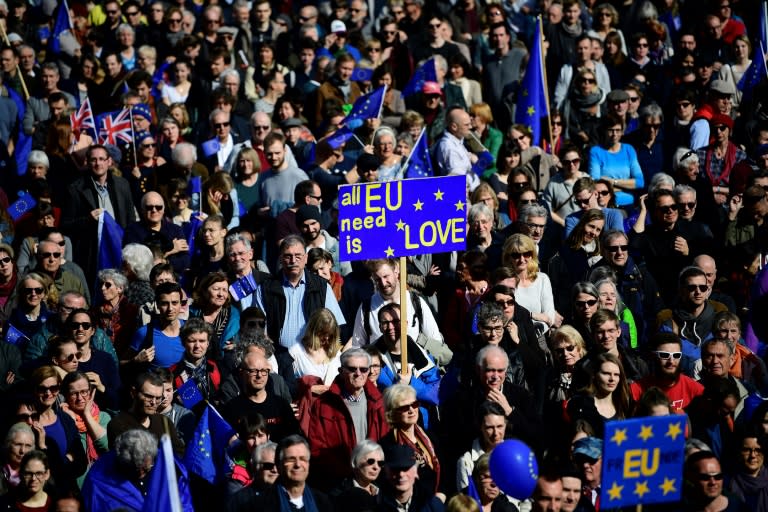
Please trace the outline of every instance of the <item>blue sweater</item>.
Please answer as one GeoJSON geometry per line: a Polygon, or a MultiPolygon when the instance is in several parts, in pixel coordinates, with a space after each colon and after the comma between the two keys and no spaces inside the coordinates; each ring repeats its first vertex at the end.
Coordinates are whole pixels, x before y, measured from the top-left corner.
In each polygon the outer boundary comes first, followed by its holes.
{"type": "MultiPolygon", "coordinates": [[[[616,179],[634,179],[636,183],[636,189],[644,189],[644,178],[635,150],[631,145],[622,143],[618,152],[612,153],[600,146],[593,146],[590,151],[589,174],[595,181],[601,178],[616,179]]],[[[631,205],[634,201],[633,195],[627,192],[616,190],[616,201],[619,206],[631,205]]]]}

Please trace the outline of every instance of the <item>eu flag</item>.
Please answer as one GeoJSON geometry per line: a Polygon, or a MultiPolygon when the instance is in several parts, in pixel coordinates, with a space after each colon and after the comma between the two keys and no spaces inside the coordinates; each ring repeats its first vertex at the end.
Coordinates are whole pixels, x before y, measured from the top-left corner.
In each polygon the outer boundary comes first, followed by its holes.
{"type": "Polygon", "coordinates": [[[766,67],[765,55],[762,50],[758,48],[761,51],[756,51],[752,62],[736,86],[743,94],[743,101],[747,102],[751,101],[752,95],[754,90],[768,75],[768,70],[766,67]]]}
{"type": "Polygon", "coordinates": [[[437,80],[434,58],[430,58],[414,71],[414,73],[408,83],[402,91],[402,95],[404,98],[421,91],[423,86],[426,81],[436,82],[437,80]]]}
{"type": "Polygon", "coordinates": [[[209,157],[214,154],[218,152],[221,146],[218,139],[214,138],[209,140],[202,143],[201,146],[205,157],[209,157]]]}
{"type": "Polygon", "coordinates": [[[24,344],[29,341],[29,338],[22,332],[9,323],[6,330],[5,337],[5,341],[10,344],[19,346],[24,344]]]}
{"type": "Polygon", "coordinates": [[[482,502],[475,484],[474,479],[470,473],[467,493],[469,497],[475,500],[482,511],[482,502]]]}
{"type": "Polygon", "coordinates": [[[195,378],[190,378],[177,389],[177,394],[186,408],[190,409],[203,400],[204,398],[197,385],[195,378]]]}
{"type": "Polygon", "coordinates": [[[168,434],[164,434],[161,439],[157,456],[149,477],[146,496],[143,507],[142,512],[182,512],[182,507],[173,454],[170,438],[168,434]]]}
{"type": "Polygon", "coordinates": [[[350,78],[351,81],[358,81],[362,82],[371,81],[373,74],[373,69],[367,68],[356,67],[352,74],[350,78]]]}
{"type": "Polygon", "coordinates": [[[429,150],[427,144],[426,130],[423,129],[409,156],[408,163],[404,177],[407,178],[421,178],[434,176],[434,174],[429,154],[429,150]]]}
{"type": "Polygon", "coordinates": [[[11,204],[8,208],[8,212],[12,219],[16,221],[37,205],[36,201],[30,194],[22,194],[18,200],[11,204]]]}
{"type": "Polygon", "coordinates": [[[253,272],[240,278],[232,284],[229,288],[230,293],[235,301],[238,302],[244,298],[252,294],[258,290],[258,286],[253,276],[253,272]]]}
{"type": "Polygon", "coordinates": [[[68,5],[66,0],[63,0],[61,4],[59,5],[55,22],[51,42],[51,50],[54,54],[58,54],[61,50],[60,37],[66,32],[72,29],[72,25],[69,14],[68,5]]]}
{"type": "Polygon", "coordinates": [[[195,256],[195,239],[201,226],[203,222],[200,218],[198,214],[193,213],[190,218],[190,222],[186,223],[183,228],[185,232],[188,245],[188,252],[190,256],[195,256]]]}
{"type": "Polygon", "coordinates": [[[328,137],[327,141],[331,148],[338,149],[345,143],[354,136],[353,132],[348,126],[344,126],[339,129],[330,136],[328,137]]]}
{"type": "Polygon", "coordinates": [[[119,226],[115,220],[107,211],[103,211],[100,216],[98,229],[99,237],[97,266],[97,270],[109,268],[120,268],[122,263],[122,247],[123,229],[119,226]]]}
{"type": "Polygon", "coordinates": [[[548,116],[548,98],[544,78],[545,73],[542,46],[542,23],[539,17],[534,36],[530,59],[527,65],[518,95],[516,106],[515,123],[523,124],[531,130],[533,137],[533,143],[536,145],[540,144],[542,136],[542,120],[548,116]]]}
{"type": "Polygon", "coordinates": [[[235,431],[219,414],[209,403],[201,417],[192,439],[185,452],[184,463],[188,470],[212,484],[222,479],[227,471],[225,453],[230,439],[235,435],[235,431]]]}
{"type": "Polygon", "coordinates": [[[14,152],[14,157],[17,168],[17,175],[22,176],[26,173],[29,155],[32,149],[32,136],[25,133],[22,127],[26,111],[26,103],[17,92],[10,87],[6,87],[10,98],[13,100],[17,108],[18,138],[14,152]]]}
{"type": "Polygon", "coordinates": [[[367,119],[380,117],[381,110],[383,105],[384,97],[386,90],[386,85],[375,90],[358,98],[355,102],[350,112],[345,118],[343,122],[347,125],[350,121],[357,120],[363,121],[367,119]]]}
{"type": "Polygon", "coordinates": [[[485,170],[489,167],[494,163],[494,158],[492,154],[487,150],[483,150],[477,155],[478,159],[476,163],[472,165],[472,171],[478,176],[482,176],[485,170]]]}

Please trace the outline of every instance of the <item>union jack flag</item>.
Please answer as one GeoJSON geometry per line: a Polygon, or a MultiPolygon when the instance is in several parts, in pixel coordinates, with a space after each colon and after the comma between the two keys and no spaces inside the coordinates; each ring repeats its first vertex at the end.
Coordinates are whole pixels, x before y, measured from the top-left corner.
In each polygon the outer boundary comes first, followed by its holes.
{"type": "Polygon", "coordinates": [[[70,114],[71,125],[73,133],[77,136],[84,130],[89,129],[95,134],[96,129],[95,122],[89,99],[86,97],[85,101],[83,101],[78,110],[70,114]]]}
{"type": "Polygon", "coordinates": [[[101,116],[98,124],[99,128],[99,139],[102,144],[110,144],[117,145],[118,140],[128,143],[132,142],[131,134],[132,132],[132,123],[130,110],[125,108],[120,111],[110,112],[106,113],[101,116]]]}

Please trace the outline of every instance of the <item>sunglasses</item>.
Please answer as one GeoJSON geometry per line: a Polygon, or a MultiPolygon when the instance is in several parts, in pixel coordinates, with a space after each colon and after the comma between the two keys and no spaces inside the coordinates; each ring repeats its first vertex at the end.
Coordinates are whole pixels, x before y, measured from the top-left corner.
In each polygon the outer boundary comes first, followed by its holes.
{"type": "Polygon", "coordinates": [[[39,421],[40,417],[41,416],[37,413],[32,413],[30,414],[24,413],[20,414],[16,414],[16,418],[18,422],[26,422],[30,420],[35,421],[39,421]]]}
{"type": "Polygon", "coordinates": [[[676,360],[680,360],[682,356],[682,352],[657,351],[653,352],[656,354],[659,359],[666,360],[670,358],[670,357],[676,360]]]}
{"type": "Polygon", "coordinates": [[[637,43],[636,46],[638,48],[647,48],[649,45],[646,43],[637,43]]]}
{"type": "Polygon", "coordinates": [[[48,393],[55,394],[53,395],[58,394],[60,389],[60,385],[55,385],[51,386],[38,386],[36,389],[37,393],[41,395],[44,395],[48,393]]]}
{"type": "Polygon", "coordinates": [[[42,287],[36,287],[32,288],[24,288],[24,291],[26,295],[31,295],[33,294],[40,295],[44,292],[44,288],[42,287]]]}
{"type": "Polygon", "coordinates": [[[0,264],[2,264],[4,265],[9,263],[13,260],[11,258],[6,256],[7,257],[0,258],[0,264]]]}
{"type": "Polygon", "coordinates": [[[496,304],[503,308],[510,307],[515,305],[515,301],[514,299],[510,299],[508,300],[501,300],[495,301],[496,304]]]}
{"type": "Polygon", "coordinates": [[[667,214],[671,212],[677,212],[678,210],[678,206],[677,204],[673,204],[671,205],[659,206],[658,208],[662,213],[667,214]]]}
{"type": "Polygon", "coordinates": [[[365,459],[364,464],[367,466],[371,466],[375,465],[378,467],[383,467],[385,461],[372,458],[370,458],[366,460],[365,459]]]}
{"type": "Polygon", "coordinates": [[[60,258],[62,253],[60,252],[43,252],[39,255],[44,259],[52,258],[56,259],[60,258]]]}
{"type": "Polygon", "coordinates": [[[602,197],[606,197],[610,195],[610,191],[608,190],[600,190],[596,192],[602,197]]]}
{"type": "Polygon", "coordinates": [[[623,244],[621,245],[608,246],[607,245],[606,250],[612,253],[625,252],[629,249],[627,244],[623,244]]]}
{"type": "Polygon", "coordinates": [[[91,329],[92,325],[90,322],[70,322],[70,327],[72,330],[76,330],[82,328],[83,330],[87,330],[91,329]]]}
{"type": "Polygon", "coordinates": [[[656,130],[660,129],[661,125],[660,123],[647,123],[643,126],[645,126],[648,128],[656,129],[656,130]]]}
{"type": "Polygon", "coordinates": [[[526,205],[538,203],[536,199],[520,199],[519,202],[522,205],[526,205]]]}
{"type": "Polygon", "coordinates": [[[579,307],[592,307],[596,305],[598,301],[597,299],[593,299],[589,300],[575,301],[574,304],[579,307]]]}
{"type": "Polygon", "coordinates": [[[596,84],[596,80],[591,78],[582,78],[581,82],[587,84],[596,84]]]}
{"type": "Polygon", "coordinates": [[[366,51],[371,52],[380,52],[381,50],[381,48],[379,47],[366,47],[366,51]]]}
{"type": "Polygon", "coordinates": [[[252,128],[255,130],[269,130],[270,128],[270,126],[253,125],[252,128]]]}
{"type": "Polygon", "coordinates": [[[576,346],[574,345],[567,345],[567,346],[559,348],[557,348],[553,351],[557,354],[564,354],[567,352],[571,352],[575,350],[576,346]]]}
{"type": "Polygon", "coordinates": [[[717,481],[721,481],[724,479],[724,475],[721,471],[721,473],[711,474],[706,473],[702,473],[698,474],[698,479],[703,482],[706,482],[712,479],[716,480],[717,481]]]}
{"type": "Polygon", "coordinates": [[[230,122],[223,122],[221,123],[215,123],[213,124],[214,128],[219,129],[219,128],[228,127],[230,126],[230,122]]]}
{"type": "Polygon", "coordinates": [[[359,367],[347,366],[343,366],[343,367],[347,372],[352,373],[358,373],[366,374],[368,373],[370,368],[368,367],[359,367]]]}
{"type": "Polygon", "coordinates": [[[694,292],[698,290],[700,292],[705,292],[709,289],[708,285],[702,284],[704,285],[689,284],[684,288],[689,292],[694,292]]]}
{"type": "Polygon", "coordinates": [[[727,130],[729,128],[725,125],[717,125],[716,127],[715,125],[715,130],[719,132],[727,130]]]}
{"type": "Polygon", "coordinates": [[[164,207],[163,205],[152,205],[148,204],[144,207],[147,212],[157,211],[161,211],[165,208],[164,207]]]}
{"type": "Polygon", "coordinates": [[[586,205],[590,203],[591,199],[591,198],[580,199],[578,198],[574,198],[576,203],[580,205],[586,205]]]}
{"type": "Polygon", "coordinates": [[[638,102],[640,99],[640,97],[638,96],[632,96],[628,98],[630,102],[638,102]]]}
{"type": "Polygon", "coordinates": [[[533,255],[533,251],[526,251],[521,253],[519,252],[512,252],[508,253],[509,257],[512,259],[516,260],[522,258],[520,257],[531,258],[533,255]]]}
{"type": "Polygon", "coordinates": [[[275,462],[262,462],[258,464],[261,470],[268,471],[275,471],[277,467],[275,462]]]}
{"type": "Polygon", "coordinates": [[[75,361],[76,359],[77,361],[77,354],[70,354],[60,359],[62,361],[70,362],[70,363],[75,361]]]}
{"type": "Polygon", "coordinates": [[[106,289],[110,289],[113,285],[114,284],[108,281],[106,281],[102,283],[102,287],[106,289]]]}
{"type": "Polygon", "coordinates": [[[144,148],[154,148],[156,147],[156,143],[148,143],[146,144],[141,144],[141,147],[144,148]]]}
{"type": "Polygon", "coordinates": [[[677,102],[677,107],[682,108],[687,108],[691,106],[692,104],[692,103],[687,101],[677,102]]]}
{"type": "Polygon", "coordinates": [[[579,165],[581,161],[581,159],[579,158],[575,158],[570,160],[563,159],[565,160],[561,160],[564,165],[579,165]]]}
{"type": "Polygon", "coordinates": [[[597,459],[580,454],[578,454],[574,456],[574,462],[575,462],[580,465],[587,464],[593,465],[596,464],[599,459],[597,459]]]}
{"type": "Polygon", "coordinates": [[[414,402],[397,407],[393,410],[398,413],[405,413],[410,411],[411,410],[418,410],[420,406],[420,402],[416,399],[414,402]]]}
{"type": "Polygon", "coordinates": [[[696,202],[682,202],[677,204],[679,205],[677,206],[687,209],[691,210],[695,208],[697,204],[696,202]]]}

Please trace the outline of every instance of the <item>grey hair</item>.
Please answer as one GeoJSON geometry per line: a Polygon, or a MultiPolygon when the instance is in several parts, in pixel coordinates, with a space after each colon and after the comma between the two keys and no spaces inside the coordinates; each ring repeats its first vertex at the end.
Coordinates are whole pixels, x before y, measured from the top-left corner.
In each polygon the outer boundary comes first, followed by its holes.
{"type": "Polygon", "coordinates": [[[696,190],[692,187],[688,185],[682,184],[677,184],[673,190],[673,194],[676,200],[680,198],[683,194],[692,194],[695,200],[697,195],[696,190]]]}
{"type": "Polygon", "coordinates": [[[210,123],[213,123],[216,116],[221,115],[225,115],[229,118],[231,117],[230,114],[221,109],[217,108],[213,110],[212,110],[208,118],[210,123]]]}
{"type": "Polygon", "coordinates": [[[696,152],[684,147],[679,147],[673,155],[673,168],[676,170],[686,167],[688,162],[692,161],[699,164],[699,159],[696,152]],[[687,154],[689,155],[684,159],[682,157],[687,154]]]}
{"type": "Polygon", "coordinates": [[[278,445],[276,453],[276,462],[280,464],[284,455],[285,450],[293,446],[300,445],[305,446],[307,452],[311,454],[311,451],[309,443],[306,438],[302,436],[297,434],[293,434],[286,437],[282,439],[278,445]]]}
{"type": "Polygon", "coordinates": [[[533,217],[542,217],[547,218],[548,214],[547,209],[543,206],[539,204],[527,204],[521,208],[518,214],[518,218],[523,222],[527,222],[533,217]]]}
{"type": "Polygon", "coordinates": [[[115,451],[116,457],[120,464],[137,471],[146,467],[147,459],[155,460],[158,452],[158,442],[155,436],[146,430],[140,429],[131,429],[118,436],[115,442],[115,451]]]}
{"type": "Polygon", "coordinates": [[[438,68],[444,71],[445,72],[447,72],[448,68],[447,61],[443,56],[438,54],[434,54],[433,57],[436,68],[438,68]]]}
{"type": "Polygon", "coordinates": [[[251,249],[251,244],[250,240],[240,233],[235,233],[228,235],[225,239],[225,253],[229,253],[229,251],[234,244],[238,242],[242,242],[245,246],[247,251],[251,249]]]}
{"type": "Polygon", "coordinates": [[[103,282],[109,280],[113,281],[116,286],[125,290],[128,284],[128,280],[119,270],[115,269],[103,269],[98,272],[97,276],[99,281],[103,282]]]}
{"type": "Polygon", "coordinates": [[[613,239],[621,237],[628,242],[629,239],[627,234],[622,231],[617,229],[613,229],[603,233],[601,239],[602,237],[602,243],[603,249],[607,245],[609,241],[613,240],[613,239]]]}
{"type": "Polygon", "coordinates": [[[711,344],[718,343],[723,343],[727,348],[729,355],[733,355],[735,352],[735,346],[734,342],[726,338],[721,339],[712,337],[706,340],[701,343],[701,351],[703,352],[705,348],[711,344]]]}
{"type": "Polygon", "coordinates": [[[241,81],[239,73],[236,70],[229,68],[225,70],[219,75],[219,82],[222,83],[226,78],[231,76],[237,78],[239,84],[241,81]]]}
{"type": "Polygon", "coordinates": [[[669,175],[661,172],[654,175],[651,179],[648,188],[649,195],[650,194],[663,187],[661,186],[666,185],[673,187],[674,188],[675,184],[675,180],[669,175]]]}
{"type": "Polygon", "coordinates": [[[475,362],[476,366],[480,368],[484,368],[485,359],[490,355],[497,355],[501,356],[505,361],[505,365],[508,369],[509,365],[509,357],[505,350],[497,346],[493,345],[487,345],[479,350],[475,358],[475,362]]]}
{"type": "Polygon", "coordinates": [[[659,118],[663,123],[664,119],[663,109],[656,103],[651,103],[641,108],[638,114],[641,120],[646,120],[650,119],[659,118]]]}
{"type": "Polygon", "coordinates": [[[180,142],[173,148],[171,156],[172,161],[178,165],[187,166],[187,164],[192,165],[197,161],[197,150],[193,144],[185,142],[180,142]]]}
{"type": "Polygon", "coordinates": [[[365,358],[367,362],[366,361],[366,365],[369,366],[372,364],[372,359],[370,354],[361,348],[353,348],[345,351],[341,354],[340,359],[341,366],[346,366],[349,361],[354,358],[365,358]]]}
{"type": "Polygon", "coordinates": [[[135,37],[135,31],[133,27],[129,24],[125,23],[123,23],[118,26],[116,31],[118,34],[122,32],[129,32],[133,34],[135,37]]]}
{"type": "Polygon", "coordinates": [[[240,337],[235,349],[235,357],[236,367],[242,367],[244,360],[249,353],[252,347],[257,347],[263,350],[268,360],[274,353],[274,345],[270,339],[265,334],[246,330],[240,330],[240,337]]]}
{"type": "Polygon", "coordinates": [[[353,449],[351,455],[351,465],[353,469],[358,468],[360,463],[366,455],[376,451],[381,451],[383,454],[383,448],[377,443],[369,439],[365,439],[357,443],[357,444],[353,449]]]}
{"type": "Polygon", "coordinates": [[[612,286],[616,295],[616,304],[614,312],[617,316],[624,308],[624,304],[620,292],[616,283],[613,279],[608,278],[604,278],[595,282],[595,288],[599,290],[600,287],[605,284],[608,284],[612,286]]]}
{"type": "Polygon", "coordinates": [[[490,322],[498,319],[504,322],[504,314],[502,308],[494,302],[483,302],[477,314],[477,321],[478,325],[483,324],[487,325],[490,322]]]}
{"type": "Polygon", "coordinates": [[[41,70],[50,70],[55,71],[59,76],[60,74],[60,69],[57,63],[55,62],[47,62],[43,64],[42,63],[41,70]]]}
{"type": "Polygon", "coordinates": [[[646,0],[639,6],[636,12],[636,18],[639,22],[647,19],[651,19],[655,20],[658,19],[658,11],[651,1],[646,0]]]}
{"type": "Polygon", "coordinates": [[[4,444],[4,448],[10,448],[11,443],[16,435],[20,433],[24,433],[28,434],[34,438],[34,433],[32,429],[29,425],[25,423],[20,422],[12,425],[7,432],[5,437],[4,444]]]}
{"type": "Polygon", "coordinates": [[[148,45],[142,45],[137,49],[137,53],[153,58],[155,61],[157,58],[157,51],[155,47],[148,45]]]}
{"type": "Polygon", "coordinates": [[[251,465],[254,467],[261,462],[263,454],[270,451],[276,454],[278,447],[277,443],[271,441],[267,441],[266,443],[259,445],[255,447],[251,456],[251,465]]]}
{"type": "Polygon", "coordinates": [[[595,299],[599,299],[599,293],[597,289],[593,283],[587,281],[583,281],[577,283],[573,285],[571,292],[572,303],[579,294],[585,294],[593,296],[595,299]]]}
{"type": "Polygon", "coordinates": [[[136,243],[132,243],[125,246],[122,251],[122,257],[123,261],[138,278],[143,281],[149,281],[150,272],[154,264],[154,257],[151,250],[145,245],[136,243]]]}
{"type": "Polygon", "coordinates": [[[388,135],[392,137],[393,143],[397,140],[397,135],[393,129],[387,126],[383,126],[378,128],[375,133],[373,139],[373,144],[374,146],[378,144],[382,135],[388,135]]]}
{"type": "Polygon", "coordinates": [[[490,208],[483,203],[478,203],[472,205],[469,210],[468,215],[468,221],[471,225],[479,216],[483,215],[491,221],[493,221],[494,217],[493,213],[490,208]]]}
{"type": "Polygon", "coordinates": [[[50,162],[48,157],[46,153],[40,150],[32,150],[28,157],[28,165],[43,165],[46,169],[50,169],[50,162]]]}

